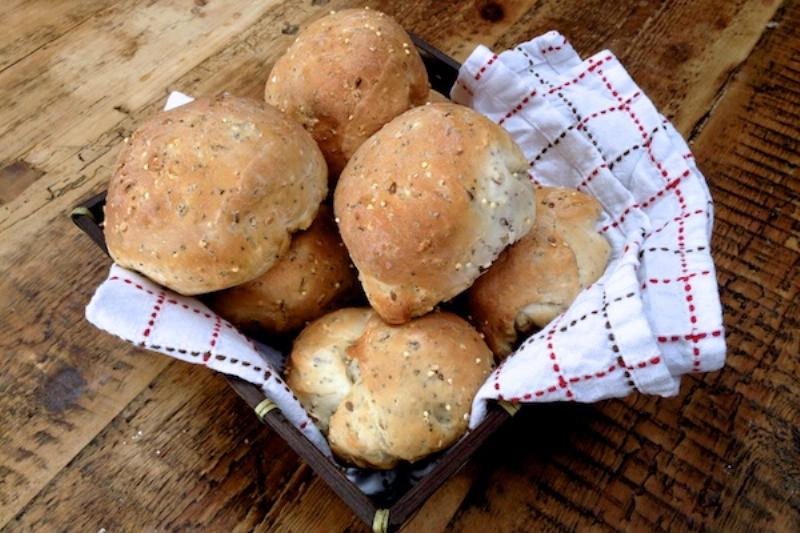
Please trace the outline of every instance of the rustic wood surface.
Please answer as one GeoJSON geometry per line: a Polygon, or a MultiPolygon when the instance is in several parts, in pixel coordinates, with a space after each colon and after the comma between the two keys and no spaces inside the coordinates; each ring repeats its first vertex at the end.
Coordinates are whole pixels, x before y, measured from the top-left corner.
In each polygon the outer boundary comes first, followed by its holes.
{"type": "MultiPolygon", "coordinates": [[[[108,260],[66,218],[71,206],[103,189],[119,145],[137,121],[158,109],[170,89],[204,95],[224,91],[259,97],[267,71],[298,30],[326,11],[364,2],[313,0],[189,0],[155,1],[6,0],[0,8],[0,168],[0,488],[0,527],[10,531],[179,529],[301,531],[360,531],[365,528],[278,438],[263,426],[221,379],[207,371],[136,350],[93,330],[83,319],[83,308],[109,266],[108,260]]],[[[721,372],[685,379],[680,397],[666,400],[640,396],[588,406],[562,405],[527,407],[419,512],[407,531],[651,530],[800,531],[800,181],[800,1],[756,0],[599,1],[555,0],[473,0],[461,2],[369,2],[460,61],[478,42],[500,50],[552,28],[564,32],[583,55],[611,47],[661,110],[687,135],[717,203],[714,246],[729,345],[728,364],[721,372]]]]}

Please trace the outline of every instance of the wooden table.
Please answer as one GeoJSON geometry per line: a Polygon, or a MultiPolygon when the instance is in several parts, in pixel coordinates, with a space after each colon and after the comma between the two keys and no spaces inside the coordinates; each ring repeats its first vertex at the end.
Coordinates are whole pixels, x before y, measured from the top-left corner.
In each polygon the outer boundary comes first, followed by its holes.
{"type": "MultiPolygon", "coordinates": [[[[326,11],[362,3],[331,0],[217,0],[126,2],[115,0],[4,0],[0,12],[0,216],[0,525],[10,530],[100,530],[179,529],[301,531],[360,531],[364,527],[318,478],[211,372],[131,348],[94,330],[83,319],[84,307],[110,263],[67,219],[71,206],[104,188],[121,141],[141,119],[158,110],[171,89],[198,95],[223,91],[259,97],[269,68],[303,26],[326,11]]],[[[800,530],[800,334],[798,330],[800,235],[800,2],[795,0],[598,1],[556,0],[480,1],[369,2],[460,61],[480,42],[499,51],[550,29],[559,29],[584,56],[607,47],[616,52],[640,85],[689,140],[716,200],[714,251],[724,306],[729,352],[725,370],[684,380],[680,396],[671,400],[641,396],[589,406],[561,405],[528,407],[497,435],[470,465],[437,493],[408,529],[412,531],[626,530],[800,530]]]]}

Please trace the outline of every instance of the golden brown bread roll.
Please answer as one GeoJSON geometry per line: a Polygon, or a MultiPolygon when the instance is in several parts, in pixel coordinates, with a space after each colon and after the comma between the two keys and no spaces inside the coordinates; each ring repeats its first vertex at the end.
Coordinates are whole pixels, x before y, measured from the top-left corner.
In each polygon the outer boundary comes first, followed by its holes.
{"type": "Polygon", "coordinates": [[[349,302],[357,292],[356,274],[336,228],[330,208],[323,204],[313,224],[305,231],[294,234],[289,249],[272,268],[262,275],[246,283],[214,294],[210,302],[213,309],[242,330],[282,333],[293,331],[328,312],[349,302]]]}
{"type": "Polygon", "coordinates": [[[341,233],[371,305],[389,323],[401,323],[428,312],[438,303],[452,298],[467,288],[494,260],[506,246],[516,241],[528,232],[535,219],[535,192],[527,174],[528,163],[508,134],[501,128],[473,110],[454,104],[429,104],[409,111],[393,120],[361,146],[341,175],[335,194],[335,210],[341,233]]]}
{"type": "Polygon", "coordinates": [[[349,9],[332,14],[316,21],[306,28],[273,67],[265,88],[266,101],[286,112],[305,127],[318,143],[327,160],[331,177],[335,179],[358,147],[370,136],[393,118],[411,107],[425,103],[429,89],[427,74],[416,48],[406,32],[390,17],[382,13],[366,9],[349,9]]]}
{"type": "Polygon", "coordinates": [[[425,104],[442,103],[448,103],[450,102],[449,98],[442,94],[434,90],[430,90],[428,97],[425,104]]]}
{"type": "Polygon", "coordinates": [[[493,368],[492,354],[477,332],[464,320],[450,313],[436,312],[400,326],[387,325],[372,310],[351,308],[336,311],[310,324],[295,341],[289,364],[287,382],[312,418],[327,435],[332,449],[339,458],[357,466],[384,469],[392,468],[402,461],[413,462],[451,445],[466,431],[473,397],[493,368]]]}
{"type": "Polygon", "coordinates": [[[488,345],[497,356],[502,357],[510,354],[519,335],[528,333],[536,327],[543,327],[569,306],[581,290],[596,281],[604,272],[610,253],[609,242],[594,229],[602,208],[593,197],[577,191],[559,188],[542,188],[537,191],[537,211],[536,224],[527,236],[504,251],[488,271],[481,276],[468,292],[469,309],[475,323],[484,334],[488,345]]]}
{"type": "Polygon", "coordinates": [[[327,193],[327,174],[324,158],[308,133],[273,107],[258,101],[224,95],[216,98],[202,98],[170,111],[160,113],[140,125],[122,150],[110,183],[105,211],[105,237],[111,257],[120,265],[140,272],[160,284],[187,295],[209,292],[244,283],[266,272],[288,248],[291,233],[307,228],[314,219],[320,203],[327,193]]]}

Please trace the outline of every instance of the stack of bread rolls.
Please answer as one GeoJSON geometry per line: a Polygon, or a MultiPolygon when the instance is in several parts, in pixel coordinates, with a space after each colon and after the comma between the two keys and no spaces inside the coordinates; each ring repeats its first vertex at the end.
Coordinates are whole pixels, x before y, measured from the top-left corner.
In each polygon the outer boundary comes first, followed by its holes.
{"type": "Polygon", "coordinates": [[[417,460],[452,445],[467,429],[472,399],[493,368],[495,358],[510,354],[519,338],[544,325],[568,307],[579,291],[600,278],[608,259],[609,245],[594,229],[601,209],[593,197],[563,189],[534,189],[527,172],[528,162],[508,134],[495,123],[431,90],[424,65],[410,38],[393,19],[377,11],[354,9],[331,14],[311,24],[274,65],[266,80],[264,102],[227,95],[199,100],[144,121],[126,143],[111,180],[105,212],[105,238],[114,261],[182,294],[201,295],[216,311],[243,330],[258,335],[298,333],[288,362],[286,381],[330,443],[337,458],[357,466],[382,469],[417,460]],[[464,309],[448,302],[464,292],[464,309]]]}

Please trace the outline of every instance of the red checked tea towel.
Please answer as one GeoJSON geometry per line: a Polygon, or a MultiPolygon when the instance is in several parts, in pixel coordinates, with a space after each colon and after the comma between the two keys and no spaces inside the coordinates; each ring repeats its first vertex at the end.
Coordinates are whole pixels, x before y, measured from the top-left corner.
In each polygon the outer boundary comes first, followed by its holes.
{"type": "Polygon", "coordinates": [[[583,61],[561,34],[551,32],[497,56],[483,46],[475,50],[463,66],[451,95],[454,101],[472,107],[507,129],[529,159],[531,178],[538,184],[576,188],[597,197],[605,211],[599,228],[613,246],[611,262],[601,280],[580,294],[569,310],[531,337],[489,377],[474,401],[471,424],[473,428],[484,416],[487,399],[502,399],[514,402],[591,401],[628,395],[633,391],[664,396],[677,395],[682,374],[715,370],[723,367],[725,355],[721,310],[714,267],[709,248],[714,209],[705,180],[696,167],[686,143],[637,86],[613,54],[606,50],[583,61]]]}
{"type": "Polygon", "coordinates": [[[185,297],[163,288],[144,277],[113,264],[107,279],[98,288],[86,309],[86,317],[93,325],[137,346],[194,364],[201,364],[222,373],[239,377],[260,387],[266,396],[274,402],[289,421],[298,428],[321,450],[330,454],[326,441],[281,377],[284,359],[281,354],[249,339],[195,298],[185,297]]]}

